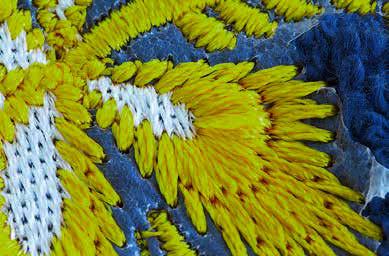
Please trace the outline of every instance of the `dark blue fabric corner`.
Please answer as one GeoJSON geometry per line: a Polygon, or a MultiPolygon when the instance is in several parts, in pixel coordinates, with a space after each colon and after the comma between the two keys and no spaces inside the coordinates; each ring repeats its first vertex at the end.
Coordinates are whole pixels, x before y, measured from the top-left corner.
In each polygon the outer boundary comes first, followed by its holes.
{"type": "Polygon", "coordinates": [[[375,197],[372,199],[362,213],[363,215],[369,217],[370,221],[371,220],[382,227],[384,235],[384,239],[381,244],[377,251],[377,256],[389,256],[389,193],[387,193],[385,198],[375,197]]]}
{"type": "Polygon", "coordinates": [[[324,80],[334,85],[342,101],[344,122],[351,132],[354,139],[370,148],[379,162],[389,168],[389,95],[388,74],[389,52],[387,31],[382,21],[378,17],[370,16],[361,16],[354,14],[330,14],[322,17],[318,26],[304,34],[296,42],[298,56],[296,60],[305,66],[307,80],[324,80]]]}

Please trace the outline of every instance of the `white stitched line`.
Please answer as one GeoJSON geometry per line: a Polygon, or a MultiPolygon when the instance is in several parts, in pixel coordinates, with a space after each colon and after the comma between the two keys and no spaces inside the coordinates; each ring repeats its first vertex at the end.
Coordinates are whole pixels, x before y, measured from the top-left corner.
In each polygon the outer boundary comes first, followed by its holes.
{"type": "Polygon", "coordinates": [[[15,40],[12,40],[8,27],[6,22],[0,26],[0,63],[6,67],[8,71],[12,70],[18,67],[25,69],[31,64],[36,62],[41,63],[46,63],[46,57],[42,49],[38,49],[28,50],[27,47],[26,32],[22,31],[16,38],[15,40]]]}
{"type": "Polygon", "coordinates": [[[56,175],[57,168],[71,170],[71,167],[61,157],[54,145],[53,139],[62,139],[55,127],[54,118],[60,115],[56,110],[53,97],[46,95],[45,102],[43,107],[31,107],[29,113],[29,125],[16,124],[16,135],[13,143],[5,143],[3,148],[7,158],[7,168],[1,173],[5,186],[2,193],[6,201],[2,210],[8,217],[8,223],[11,229],[11,238],[19,240],[24,251],[34,256],[44,255],[48,255],[51,251],[50,247],[54,236],[60,237],[62,216],[61,208],[63,199],[69,197],[56,175]]]}
{"type": "MultiPolygon", "coordinates": [[[[29,125],[15,124],[16,131],[14,143],[4,143],[3,149],[7,158],[7,167],[1,174],[5,186],[1,192],[6,202],[1,210],[7,215],[11,233],[11,239],[18,239],[24,251],[33,256],[48,255],[51,251],[50,247],[54,236],[60,236],[62,216],[61,209],[63,198],[69,197],[56,175],[57,168],[61,168],[71,170],[69,164],[62,160],[53,143],[53,138],[61,138],[54,125],[54,118],[60,114],[55,110],[54,99],[46,94],[44,107],[31,107],[29,111],[29,125]]],[[[26,32],[22,31],[15,40],[12,40],[7,23],[3,23],[0,27],[0,62],[9,71],[19,67],[26,69],[33,63],[38,62],[43,64],[47,63],[43,48],[41,49],[27,50],[26,32]]],[[[5,97],[0,92],[0,110],[4,105],[5,97]]]]}
{"type": "Polygon", "coordinates": [[[153,87],[147,87],[139,88],[128,83],[115,85],[114,85],[109,77],[102,77],[97,80],[88,81],[89,90],[91,91],[96,90],[102,93],[103,103],[112,98],[115,100],[119,111],[120,112],[124,105],[128,105],[133,115],[135,128],[145,119],[151,123],[154,135],[160,137],[165,130],[170,137],[173,133],[184,138],[192,138],[195,133],[195,130],[193,125],[194,117],[192,113],[186,108],[184,104],[175,105],[170,101],[171,93],[159,95],[153,87]]]}
{"type": "Polygon", "coordinates": [[[3,109],[4,105],[5,98],[3,94],[0,92],[0,110],[3,109]]]}

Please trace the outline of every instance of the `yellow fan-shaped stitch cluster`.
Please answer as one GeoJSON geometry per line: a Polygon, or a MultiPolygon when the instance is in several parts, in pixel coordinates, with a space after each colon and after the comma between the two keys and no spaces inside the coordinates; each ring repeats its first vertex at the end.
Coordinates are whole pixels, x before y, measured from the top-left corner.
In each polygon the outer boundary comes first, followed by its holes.
{"type": "MultiPolygon", "coordinates": [[[[189,245],[185,242],[185,238],[181,235],[175,226],[169,221],[167,212],[163,211],[153,211],[148,212],[148,219],[150,223],[150,229],[146,231],[141,232],[140,235],[143,240],[150,237],[156,237],[161,243],[161,248],[167,252],[167,255],[174,256],[195,256],[198,254],[193,250],[191,249],[189,245]]],[[[143,249],[142,255],[149,255],[147,249],[143,249]]]]}
{"type": "MultiPolygon", "coordinates": [[[[133,144],[136,160],[141,174],[146,177],[155,171],[160,190],[169,205],[176,206],[178,192],[182,193],[188,214],[197,230],[202,233],[207,231],[204,209],[208,212],[220,230],[233,255],[246,255],[246,248],[242,242],[241,235],[257,255],[304,255],[304,251],[318,255],[335,255],[325,241],[335,245],[355,255],[375,255],[359,242],[346,226],[375,239],[381,239],[381,229],[357,214],[341,198],[357,202],[364,200],[360,194],[340,184],[337,178],[325,169],[330,160],[328,155],[311,148],[300,142],[306,140],[328,142],[334,137],[330,132],[301,122],[305,118],[323,118],[333,115],[336,110],[332,105],[322,105],[304,97],[326,85],[321,82],[305,82],[292,79],[298,74],[295,66],[279,66],[251,73],[254,63],[246,62],[237,64],[229,63],[211,66],[201,61],[192,63],[184,63],[166,69],[162,74],[158,68],[150,76],[154,78],[151,85],[160,93],[172,92],[171,100],[175,104],[184,104],[193,114],[196,133],[193,139],[185,139],[164,133],[158,138],[153,134],[151,123],[145,119],[138,127],[132,127],[131,111],[125,106],[120,113],[113,103],[97,124],[113,124],[113,134],[120,149],[126,150],[133,144]]],[[[103,103],[100,91],[92,91],[85,99],[93,98],[94,106],[103,111],[108,101],[103,103]]],[[[131,83],[139,70],[126,77],[131,83]]],[[[161,67],[167,64],[160,62],[161,67]]]]}

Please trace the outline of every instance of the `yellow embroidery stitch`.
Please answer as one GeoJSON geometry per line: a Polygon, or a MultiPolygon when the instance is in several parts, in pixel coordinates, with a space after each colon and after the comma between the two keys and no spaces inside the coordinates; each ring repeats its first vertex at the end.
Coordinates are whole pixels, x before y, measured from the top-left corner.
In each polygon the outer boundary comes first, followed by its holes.
{"type": "Polygon", "coordinates": [[[141,232],[141,236],[145,238],[152,237],[157,237],[161,244],[161,248],[167,252],[167,255],[174,256],[195,256],[197,255],[195,251],[193,251],[185,241],[184,237],[180,234],[175,226],[170,223],[167,212],[163,211],[152,211],[148,213],[148,218],[151,225],[150,230],[141,232]]]}

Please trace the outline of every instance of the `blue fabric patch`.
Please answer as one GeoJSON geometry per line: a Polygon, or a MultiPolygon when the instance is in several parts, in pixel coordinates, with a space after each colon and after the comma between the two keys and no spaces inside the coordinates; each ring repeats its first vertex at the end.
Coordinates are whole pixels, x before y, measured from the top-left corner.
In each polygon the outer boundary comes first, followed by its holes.
{"type": "Polygon", "coordinates": [[[351,132],[353,139],[369,147],[379,162],[389,168],[389,95],[388,74],[389,52],[387,32],[382,21],[372,16],[361,16],[354,14],[339,14],[337,15],[324,15],[320,20],[320,25],[301,36],[296,42],[298,53],[297,61],[303,64],[306,70],[306,77],[310,80],[324,80],[334,85],[342,101],[344,122],[351,132]]]}

